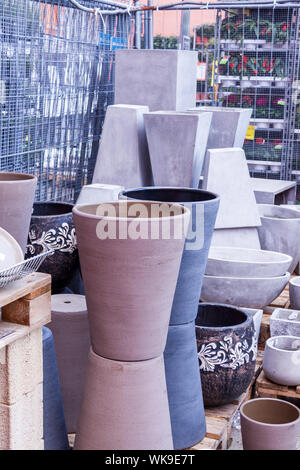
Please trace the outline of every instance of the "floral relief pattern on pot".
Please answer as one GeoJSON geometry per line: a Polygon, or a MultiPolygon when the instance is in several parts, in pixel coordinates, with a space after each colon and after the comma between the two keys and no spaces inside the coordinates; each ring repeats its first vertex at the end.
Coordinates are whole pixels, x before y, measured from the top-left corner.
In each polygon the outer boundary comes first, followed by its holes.
{"type": "Polygon", "coordinates": [[[28,254],[33,255],[38,251],[39,253],[43,253],[49,250],[57,250],[68,253],[73,253],[77,248],[77,243],[75,231],[75,228],[70,228],[68,223],[64,222],[58,229],[51,229],[46,232],[43,231],[41,237],[37,238],[35,230],[33,228],[29,233],[29,242],[27,246],[27,250],[28,254]],[[42,247],[42,251],[38,250],[37,247],[42,247]]]}
{"type": "Polygon", "coordinates": [[[200,371],[209,372],[214,372],[216,367],[229,368],[235,370],[241,366],[255,360],[257,353],[257,345],[254,337],[252,338],[252,342],[250,346],[247,340],[239,341],[235,344],[233,344],[233,337],[227,336],[221,341],[202,344],[198,355],[200,366],[200,371]]]}

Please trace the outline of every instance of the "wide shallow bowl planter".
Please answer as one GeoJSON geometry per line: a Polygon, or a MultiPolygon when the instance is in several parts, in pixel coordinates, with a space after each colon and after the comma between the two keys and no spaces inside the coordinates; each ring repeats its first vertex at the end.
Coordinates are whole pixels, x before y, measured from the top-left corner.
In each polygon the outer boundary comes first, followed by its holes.
{"type": "Polygon", "coordinates": [[[220,406],[231,402],[239,397],[249,386],[254,374],[257,349],[253,319],[251,315],[240,309],[224,305],[206,304],[200,303],[196,323],[196,333],[198,354],[201,377],[204,402],[205,406],[220,406]]]}
{"type": "Polygon", "coordinates": [[[264,278],[247,278],[235,277],[213,276],[204,276],[201,298],[202,301],[219,303],[239,306],[240,307],[261,309],[270,304],[279,296],[288,283],[291,274],[287,272],[284,276],[264,278]]]}
{"type": "MultiPolygon", "coordinates": [[[[300,277],[297,277],[290,280],[289,287],[290,300],[291,308],[296,310],[300,310],[300,277]]],[[[300,241],[299,239],[299,243],[300,245],[300,241]]]]}
{"type": "Polygon", "coordinates": [[[295,336],[300,338],[300,311],[296,310],[280,309],[275,309],[272,314],[270,320],[270,326],[271,336],[295,336]]]}
{"type": "Polygon", "coordinates": [[[300,337],[292,336],[277,336],[268,339],[266,344],[263,362],[263,369],[266,377],[273,382],[281,385],[294,386],[298,386],[300,383],[300,337]]]}
{"type": "Polygon", "coordinates": [[[292,262],[292,258],[287,255],[275,252],[235,247],[225,247],[213,246],[210,250],[206,270],[206,274],[210,276],[239,277],[257,278],[258,277],[276,277],[284,275],[288,270],[292,262]]]}
{"type": "Polygon", "coordinates": [[[157,203],[126,201],[105,204],[76,206],[73,211],[78,241],[79,252],[88,310],[92,345],[96,354],[115,360],[128,361],[146,360],[162,355],[165,347],[172,305],[184,246],[186,231],[190,216],[190,211],[179,205],[165,205],[166,214],[158,217],[159,207],[157,203]],[[170,236],[165,237],[164,228],[170,229],[170,236]],[[147,238],[141,238],[142,233],[147,238]]]}
{"type": "Polygon", "coordinates": [[[249,401],[242,405],[241,410],[241,425],[243,444],[244,450],[296,450],[298,436],[300,429],[300,410],[294,405],[282,400],[267,398],[260,398],[249,401]]]}
{"type": "Polygon", "coordinates": [[[262,250],[270,250],[290,255],[294,259],[288,271],[293,272],[299,261],[300,255],[300,212],[295,210],[274,205],[264,204],[258,204],[259,211],[262,225],[258,228],[258,232],[262,250]]]}
{"type": "Polygon", "coordinates": [[[126,190],[121,193],[120,197],[123,198],[161,202],[176,203],[182,204],[191,210],[191,219],[183,255],[175,294],[173,304],[170,324],[172,325],[188,323],[195,320],[202,286],[203,276],[205,272],[206,264],[210,247],[220,200],[218,196],[208,191],[183,188],[153,187],[155,188],[142,188],[126,190]]]}
{"type": "Polygon", "coordinates": [[[35,193],[37,182],[37,178],[32,175],[17,173],[8,173],[0,172],[0,200],[2,201],[0,213],[0,226],[16,239],[25,254],[26,249],[26,245],[35,193]]]}
{"type": "Polygon", "coordinates": [[[78,429],[75,441],[75,450],[169,450],[173,449],[170,418],[168,404],[163,357],[159,357],[148,361],[130,362],[118,362],[99,357],[91,349],[90,353],[83,399],[81,409],[78,429]]]}

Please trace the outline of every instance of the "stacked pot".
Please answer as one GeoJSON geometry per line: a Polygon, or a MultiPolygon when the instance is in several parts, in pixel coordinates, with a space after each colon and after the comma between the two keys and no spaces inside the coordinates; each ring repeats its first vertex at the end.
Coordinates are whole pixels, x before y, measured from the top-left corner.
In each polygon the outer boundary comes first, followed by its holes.
{"type": "Polygon", "coordinates": [[[73,211],[78,240],[79,254],[86,293],[92,348],[90,352],[85,386],[75,444],[75,449],[136,450],[155,449],[173,449],[173,445],[163,357],[171,311],[190,214],[188,210],[179,205],[166,204],[163,209],[159,204],[121,201],[107,204],[76,206],[73,211]]]}

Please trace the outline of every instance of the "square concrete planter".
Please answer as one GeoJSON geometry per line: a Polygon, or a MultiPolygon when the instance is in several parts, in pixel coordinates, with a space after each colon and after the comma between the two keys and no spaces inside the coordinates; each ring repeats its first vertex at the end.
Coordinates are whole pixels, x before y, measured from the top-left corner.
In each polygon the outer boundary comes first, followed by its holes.
{"type": "Polygon", "coordinates": [[[270,324],[271,336],[295,336],[300,337],[300,311],[296,310],[281,309],[279,308],[274,310],[270,319],[270,324]]]}

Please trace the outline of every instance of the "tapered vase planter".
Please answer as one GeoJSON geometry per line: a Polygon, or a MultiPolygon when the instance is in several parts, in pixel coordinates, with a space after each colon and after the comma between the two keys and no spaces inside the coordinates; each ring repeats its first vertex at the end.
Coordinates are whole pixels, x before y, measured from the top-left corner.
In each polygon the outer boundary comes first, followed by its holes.
{"type": "Polygon", "coordinates": [[[166,450],[173,449],[172,437],[165,378],[163,358],[160,357],[146,361],[132,362],[119,362],[106,359],[98,356],[91,350],[90,354],[84,395],[82,404],[78,430],[75,441],[75,450],[166,450]]]}
{"type": "Polygon", "coordinates": [[[137,361],[150,359],[162,355],[165,347],[170,316],[186,234],[190,216],[190,211],[179,205],[165,205],[165,213],[159,217],[159,204],[145,202],[141,203],[122,201],[123,202],[86,206],[76,206],[73,210],[78,242],[81,265],[89,315],[91,339],[94,352],[100,356],[123,361],[137,361]],[[170,230],[170,236],[165,237],[165,229],[170,230]]]}
{"type": "Polygon", "coordinates": [[[291,308],[293,309],[300,310],[300,277],[297,277],[290,280],[289,287],[290,298],[291,308]]]}
{"type": "Polygon", "coordinates": [[[4,173],[0,172],[0,200],[2,201],[0,213],[0,226],[7,231],[17,240],[23,251],[24,254],[26,250],[26,245],[35,192],[37,183],[37,179],[35,176],[31,175],[15,173],[4,173]]]}
{"type": "Polygon", "coordinates": [[[39,271],[51,274],[52,278],[52,292],[55,293],[64,288],[71,280],[75,272],[79,265],[77,245],[75,231],[72,214],[73,205],[68,203],[48,202],[39,202],[34,204],[29,233],[26,258],[32,257],[52,249],[54,250],[54,254],[47,257],[40,267],[39,271]]]}
{"type": "Polygon", "coordinates": [[[263,368],[265,375],[268,379],[280,385],[292,386],[296,386],[300,385],[300,337],[292,336],[277,336],[268,339],[266,345],[265,351],[264,353],[263,368]]]}
{"type": "Polygon", "coordinates": [[[244,450],[296,450],[297,442],[300,429],[300,410],[294,405],[282,400],[267,398],[262,398],[249,401],[242,405],[241,410],[241,425],[244,450]]]}
{"type": "Polygon", "coordinates": [[[246,391],[251,382],[254,373],[257,350],[256,339],[252,315],[240,309],[223,305],[205,304],[200,303],[196,323],[196,332],[199,362],[204,400],[205,406],[220,406],[231,402],[239,397],[242,393],[246,391]]]}

